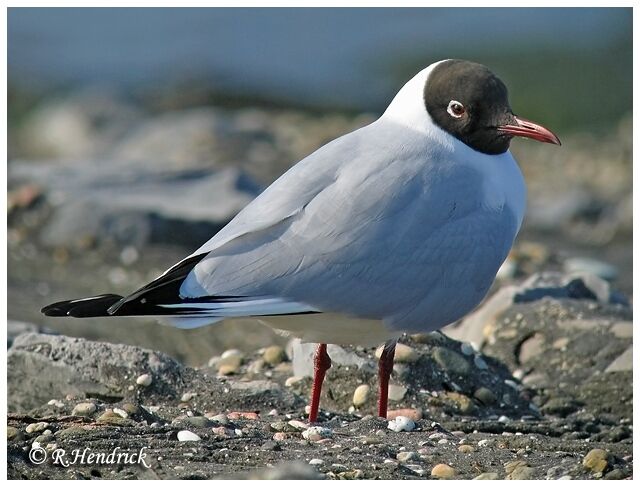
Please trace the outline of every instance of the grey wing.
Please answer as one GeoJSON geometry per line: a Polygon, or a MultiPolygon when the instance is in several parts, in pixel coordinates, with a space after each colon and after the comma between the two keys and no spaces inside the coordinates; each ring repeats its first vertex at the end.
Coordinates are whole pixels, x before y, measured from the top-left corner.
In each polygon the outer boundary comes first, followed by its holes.
{"type": "MultiPolygon", "coordinates": [[[[507,214],[483,209],[479,175],[470,169],[444,163],[438,166],[406,149],[378,144],[339,143],[340,139],[293,168],[257,199],[233,223],[202,248],[210,252],[194,268],[181,286],[181,296],[190,297],[225,295],[241,296],[268,303],[264,313],[311,310],[338,312],[368,318],[383,319],[395,326],[408,328],[429,315],[430,328],[436,328],[454,320],[482,299],[513,241],[517,225],[507,214]],[[470,287],[473,292],[463,292],[462,285],[470,287]]],[[[261,314],[255,305],[248,314],[261,314]]],[[[237,314],[245,312],[238,304],[237,314]]]]}

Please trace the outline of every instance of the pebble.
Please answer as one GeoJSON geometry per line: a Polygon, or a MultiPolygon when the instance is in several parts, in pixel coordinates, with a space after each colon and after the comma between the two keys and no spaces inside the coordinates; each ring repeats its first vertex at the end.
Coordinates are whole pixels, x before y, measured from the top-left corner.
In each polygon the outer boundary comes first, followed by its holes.
{"type": "Polygon", "coordinates": [[[273,345],[266,348],[263,353],[263,358],[265,362],[273,366],[278,365],[286,359],[286,355],[285,350],[281,347],[277,345],[273,345]]]}
{"type": "Polygon", "coordinates": [[[235,349],[231,349],[224,352],[221,356],[216,362],[216,365],[218,369],[218,373],[222,375],[230,375],[235,373],[240,367],[242,363],[244,356],[239,350],[235,349]]]}
{"type": "Polygon", "coordinates": [[[414,421],[417,421],[423,418],[423,410],[420,408],[411,409],[413,408],[405,408],[403,409],[389,410],[387,413],[387,419],[391,420],[395,419],[400,416],[404,416],[414,421]]]}
{"type": "Polygon", "coordinates": [[[474,355],[475,351],[473,347],[470,343],[464,341],[461,345],[461,351],[464,355],[469,356],[474,355]]]}
{"type": "Polygon", "coordinates": [[[205,417],[206,417],[210,420],[220,424],[225,425],[229,423],[229,421],[226,415],[222,413],[217,414],[213,414],[209,413],[211,414],[206,414],[205,417]]]}
{"type": "Polygon", "coordinates": [[[282,432],[275,432],[272,438],[275,441],[284,441],[288,439],[288,435],[286,433],[282,432]]]}
{"type": "Polygon", "coordinates": [[[371,389],[369,385],[361,384],[355,389],[352,402],[355,407],[359,407],[365,405],[369,397],[371,389]]]}
{"type": "Polygon", "coordinates": [[[26,430],[25,428],[26,433],[31,434],[43,431],[49,426],[49,423],[45,422],[39,422],[35,423],[32,423],[28,425],[27,424],[26,430]]]}
{"type": "Polygon", "coordinates": [[[450,466],[446,464],[438,464],[433,467],[431,472],[431,476],[436,478],[445,479],[450,479],[456,476],[456,471],[450,466]]]}
{"type": "Polygon", "coordinates": [[[622,322],[617,322],[612,325],[609,330],[615,336],[619,338],[632,338],[633,334],[633,322],[629,321],[620,321],[622,322]]]}
{"type": "Polygon", "coordinates": [[[397,402],[402,400],[405,396],[407,392],[407,388],[401,385],[389,384],[388,389],[388,398],[390,401],[397,402]]]}
{"type": "Polygon", "coordinates": [[[474,363],[477,369],[484,370],[488,369],[488,366],[484,359],[479,355],[474,356],[474,363]]]}
{"type": "Polygon", "coordinates": [[[475,448],[473,446],[464,444],[458,447],[458,451],[462,453],[471,453],[475,452],[475,448]]]}
{"type": "Polygon", "coordinates": [[[291,376],[286,379],[285,383],[285,387],[292,387],[297,384],[303,380],[304,380],[304,377],[296,376],[291,376]]]}
{"type": "Polygon", "coordinates": [[[529,480],[533,478],[535,470],[531,467],[523,460],[514,460],[516,461],[509,462],[504,465],[505,471],[508,475],[507,474],[506,480],[529,480]]]}
{"type": "Polygon", "coordinates": [[[236,436],[236,431],[235,433],[234,429],[228,428],[224,426],[218,426],[220,427],[215,427],[211,430],[214,435],[219,438],[231,438],[235,436],[236,436]]]}
{"type": "Polygon", "coordinates": [[[487,405],[491,405],[495,403],[497,399],[496,395],[489,389],[485,387],[479,387],[474,393],[474,397],[484,404],[487,405]]]}
{"type": "Polygon", "coordinates": [[[303,438],[313,442],[317,442],[324,439],[328,438],[332,436],[332,430],[328,428],[317,426],[312,426],[305,430],[302,434],[303,438]]]}
{"type": "Polygon", "coordinates": [[[46,404],[51,405],[59,409],[64,408],[64,403],[61,401],[54,399],[52,399],[46,404]]]}
{"type": "Polygon", "coordinates": [[[124,426],[132,424],[131,420],[124,418],[110,409],[106,409],[97,419],[97,422],[117,426],[124,426]]]}
{"type": "Polygon", "coordinates": [[[498,480],[499,478],[499,474],[494,472],[485,472],[473,478],[475,479],[472,480],[498,480]]]}
{"type": "Polygon", "coordinates": [[[512,420],[506,416],[503,415],[498,418],[498,422],[505,424],[510,422],[512,420]]]}
{"type": "Polygon", "coordinates": [[[455,403],[460,413],[465,414],[470,414],[475,410],[475,406],[472,400],[468,397],[463,394],[456,392],[447,392],[446,397],[451,400],[455,403]]]}
{"type": "Polygon", "coordinates": [[[405,416],[399,416],[389,422],[387,427],[391,430],[396,432],[405,431],[410,431],[414,430],[416,426],[415,422],[411,419],[405,416]]]}
{"type": "MultiPolygon", "coordinates": [[[[401,343],[397,343],[394,356],[394,362],[401,363],[411,363],[416,362],[419,358],[419,353],[413,348],[407,345],[401,343]]],[[[384,347],[382,346],[376,350],[375,354],[376,358],[380,359],[384,347]]]]}
{"type": "Polygon", "coordinates": [[[260,419],[259,415],[257,413],[253,412],[231,412],[226,415],[227,419],[234,420],[243,419],[252,421],[256,421],[260,419]]]}
{"type": "Polygon", "coordinates": [[[484,447],[490,445],[491,441],[490,439],[482,439],[484,440],[479,440],[477,444],[478,444],[479,447],[484,447]]]}
{"type": "Polygon", "coordinates": [[[605,450],[599,449],[593,449],[588,452],[584,458],[582,463],[584,467],[591,471],[596,473],[600,473],[604,472],[607,468],[609,464],[610,456],[605,450]]]}
{"type": "Polygon", "coordinates": [[[197,395],[195,393],[187,392],[181,396],[181,402],[185,402],[184,403],[188,402],[197,395]]]}
{"type": "Polygon", "coordinates": [[[291,426],[297,430],[305,430],[309,428],[308,424],[302,421],[298,420],[290,420],[287,424],[291,426]]]}
{"type": "Polygon", "coordinates": [[[201,438],[196,434],[190,431],[186,430],[182,430],[177,433],[177,437],[178,441],[184,442],[185,441],[201,441],[201,438]]]}
{"type": "Polygon", "coordinates": [[[396,459],[401,462],[404,463],[411,461],[419,460],[420,457],[419,457],[418,453],[411,451],[404,451],[397,454],[396,459]]]}
{"type": "Polygon", "coordinates": [[[141,386],[143,387],[147,387],[151,385],[153,380],[151,375],[149,374],[141,374],[136,380],[136,384],[141,386]]]}
{"type": "Polygon", "coordinates": [[[95,404],[91,402],[87,402],[83,403],[80,403],[75,406],[72,412],[72,416],[89,416],[93,414],[97,409],[95,404]]]}
{"type": "Polygon", "coordinates": [[[311,465],[321,465],[325,462],[321,459],[317,458],[313,458],[308,462],[310,466],[311,465]]]}
{"type": "Polygon", "coordinates": [[[467,375],[470,370],[470,366],[466,359],[462,355],[458,353],[443,347],[435,347],[433,351],[433,358],[441,367],[450,372],[461,375],[467,375]]]}

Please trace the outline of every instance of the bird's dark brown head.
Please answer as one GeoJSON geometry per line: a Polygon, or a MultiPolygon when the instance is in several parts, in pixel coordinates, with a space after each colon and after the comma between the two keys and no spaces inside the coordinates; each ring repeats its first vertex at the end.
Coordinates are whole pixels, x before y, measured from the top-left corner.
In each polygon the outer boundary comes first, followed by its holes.
{"type": "Polygon", "coordinates": [[[527,137],[543,142],[560,144],[559,140],[553,133],[541,126],[515,116],[509,104],[507,88],[503,82],[486,67],[480,64],[462,60],[447,60],[436,65],[428,76],[423,92],[424,103],[427,111],[435,124],[473,149],[486,154],[500,154],[508,151],[511,139],[515,136],[527,137]]]}

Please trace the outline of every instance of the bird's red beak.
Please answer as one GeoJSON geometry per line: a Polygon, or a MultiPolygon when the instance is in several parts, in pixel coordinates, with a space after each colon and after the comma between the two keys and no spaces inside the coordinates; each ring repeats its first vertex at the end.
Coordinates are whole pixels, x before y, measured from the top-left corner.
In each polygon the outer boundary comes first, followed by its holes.
{"type": "Polygon", "coordinates": [[[559,138],[549,130],[542,126],[528,120],[514,116],[516,124],[503,125],[497,127],[498,130],[517,136],[533,139],[542,142],[561,145],[559,138]]]}

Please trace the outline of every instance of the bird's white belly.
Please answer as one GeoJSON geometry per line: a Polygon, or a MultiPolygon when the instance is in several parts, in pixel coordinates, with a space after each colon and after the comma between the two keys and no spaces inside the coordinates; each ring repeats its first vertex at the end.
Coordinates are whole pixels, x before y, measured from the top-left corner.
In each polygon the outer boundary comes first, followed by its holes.
{"type": "Polygon", "coordinates": [[[278,332],[288,336],[299,338],[304,342],[321,343],[328,343],[342,345],[376,346],[390,339],[397,338],[401,335],[401,331],[388,329],[381,320],[361,319],[334,313],[312,313],[307,314],[276,316],[267,316],[251,318],[233,319],[234,322],[249,320],[255,320],[274,329],[278,332]]]}

